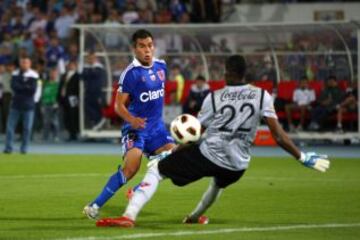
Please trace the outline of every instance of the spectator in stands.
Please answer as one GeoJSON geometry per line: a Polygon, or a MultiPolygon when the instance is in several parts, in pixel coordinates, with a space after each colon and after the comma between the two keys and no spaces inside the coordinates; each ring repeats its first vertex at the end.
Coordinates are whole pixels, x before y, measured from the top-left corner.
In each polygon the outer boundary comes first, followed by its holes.
{"type": "Polygon", "coordinates": [[[1,132],[5,133],[6,127],[6,122],[8,117],[10,106],[12,96],[11,83],[12,73],[15,69],[15,65],[11,62],[10,62],[5,65],[5,71],[0,74],[1,81],[3,85],[2,98],[2,103],[1,107],[2,117],[1,121],[3,125],[1,129],[0,130],[1,132]]]}
{"type": "Polygon", "coordinates": [[[231,53],[231,50],[228,44],[228,39],[224,37],[225,38],[222,38],[218,41],[213,41],[212,44],[211,51],[215,52],[226,53],[231,53]]]}
{"type": "Polygon", "coordinates": [[[191,7],[192,11],[191,15],[192,21],[193,22],[197,23],[210,22],[220,22],[221,18],[221,9],[222,1],[220,0],[204,1],[206,0],[193,0],[195,1],[191,1],[192,5],[191,7]]]}
{"type": "Polygon", "coordinates": [[[343,131],[343,127],[342,122],[343,118],[343,114],[349,112],[357,112],[358,110],[358,90],[357,85],[359,84],[355,81],[354,80],[352,87],[348,89],[343,100],[337,107],[337,132],[342,133],[343,131]]]}
{"type": "Polygon", "coordinates": [[[130,24],[135,22],[139,19],[139,15],[138,11],[136,11],[135,3],[128,3],[126,6],[126,10],[124,12],[122,16],[122,20],[124,24],[130,24]]]}
{"type": "Polygon", "coordinates": [[[47,61],[46,66],[48,69],[53,68],[57,68],[60,73],[61,73],[65,72],[64,61],[64,50],[63,46],[61,46],[57,37],[53,37],[50,39],[50,43],[48,46],[46,50],[46,59],[47,61]]]}
{"type": "Polygon", "coordinates": [[[173,21],[176,22],[180,22],[181,18],[182,15],[187,12],[185,4],[180,0],[171,0],[169,6],[170,11],[172,16],[173,21]]]}
{"type": "Polygon", "coordinates": [[[52,132],[52,140],[57,141],[59,140],[59,132],[60,130],[58,114],[58,103],[57,101],[59,85],[58,72],[57,68],[53,68],[49,70],[49,74],[48,78],[44,80],[43,87],[43,92],[41,100],[41,107],[44,125],[43,128],[43,140],[48,141],[52,132]]]}
{"type": "Polygon", "coordinates": [[[311,103],[315,101],[315,94],[314,90],[310,89],[308,85],[308,81],[306,77],[305,76],[300,80],[299,87],[294,91],[293,98],[293,102],[285,105],[285,110],[289,128],[290,132],[301,131],[304,129],[306,111],[311,109],[311,103]],[[294,127],[292,119],[292,115],[293,111],[300,111],[300,120],[299,124],[297,128],[294,127]]]}
{"type": "Polygon", "coordinates": [[[262,63],[263,65],[259,71],[257,79],[261,79],[263,81],[268,81],[268,80],[273,82],[275,87],[277,84],[277,80],[276,73],[271,56],[269,55],[265,55],[262,63]]]}
{"type": "MultiPolygon", "coordinates": [[[[113,48],[113,49],[117,48],[120,43],[120,38],[117,31],[111,31],[105,33],[104,40],[105,46],[108,48],[113,48]]],[[[120,17],[118,11],[115,9],[111,9],[108,17],[105,21],[105,24],[109,26],[112,26],[117,27],[115,26],[120,26],[120,17]]]]}
{"type": "Polygon", "coordinates": [[[34,99],[37,87],[37,82],[39,77],[38,73],[31,69],[31,61],[29,57],[23,56],[20,60],[20,68],[13,72],[12,77],[11,83],[11,87],[13,91],[13,96],[10,110],[9,115],[7,120],[6,139],[4,153],[10,154],[13,150],[13,145],[15,130],[19,119],[21,116],[23,127],[22,142],[20,150],[22,154],[26,154],[28,150],[28,145],[29,145],[34,116],[35,101],[34,99]]]}
{"type": "Polygon", "coordinates": [[[39,51],[41,49],[45,49],[46,45],[47,45],[48,41],[46,34],[43,29],[37,29],[36,33],[34,34],[33,41],[34,46],[37,51],[39,51]]]}
{"type": "Polygon", "coordinates": [[[99,61],[97,57],[93,51],[88,57],[88,63],[84,67],[82,75],[82,78],[84,82],[85,92],[85,118],[87,125],[91,127],[95,127],[101,122],[102,118],[102,114],[101,109],[104,104],[104,94],[103,89],[106,83],[106,74],[105,70],[103,66],[99,61]]]}
{"type": "Polygon", "coordinates": [[[33,8],[33,14],[34,14],[33,18],[30,19],[28,30],[31,34],[32,38],[35,38],[38,31],[40,31],[45,32],[45,31],[47,24],[47,18],[45,14],[41,13],[39,9],[36,7],[37,8],[33,8]]]}
{"type": "Polygon", "coordinates": [[[31,56],[33,55],[34,49],[34,45],[32,37],[31,39],[31,35],[28,31],[27,33],[25,33],[23,38],[21,42],[20,42],[18,47],[21,48],[26,49],[26,52],[31,56]]]}
{"type": "Polygon", "coordinates": [[[338,86],[338,84],[335,76],[329,76],[326,83],[326,87],[319,97],[318,105],[312,110],[311,115],[311,122],[309,126],[310,131],[311,130],[319,130],[321,125],[322,126],[323,126],[324,120],[330,115],[336,112],[336,106],[341,103],[341,101],[343,98],[343,92],[338,86]]]}
{"type": "Polygon", "coordinates": [[[203,76],[199,75],[195,80],[195,82],[191,87],[189,95],[186,100],[183,106],[183,113],[187,113],[191,114],[196,115],[200,109],[203,101],[210,91],[210,87],[209,86],[206,82],[206,80],[203,76]]]}
{"type": "Polygon", "coordinates": [[[40,60],[40,61],[35,63],[34,70],[38,73],[39,77],[37,82],[37,86],[36,91],[34,96],[35,108],[34,119],[36,119],[36,120],[33,125],[32,132],[33,135],[36,132],[42,132],[43,126],[43,117],[41,109],[41,102],[42,90],[43,80],[47,79],[48,77],[48,73],[46,70],[44,61],[40,60]]]}
{"type": "Polygon", "coordinates": [[[65,41],[70,37],[71,29],[71,25],[72,25],[76,22],[77,18],[77,14],[73,13],[71,8],[64,6],[61,11],[60,14],[60,16],[56,19],[55,24],[55,28],[61,41],[65,41]]]}
{"type": "Polygon", "coordinates": [[[58,99],[61,106],[63,110],[63,119],[65,127],[69,134],[68,141],[73,141],[77,140],[78,130],[79,132],[79,81],[80,77],[77,71],[77,61],[70,61],[67,66],[67,69],[64,75],[62,75],[60,82],[58,99]]]}
{"type": "Polygon", "coordinates": [[[0,47],[0,64],[4,64],[8,63],[12,61],[12,48],[11,46],[7,46],[7,44],[3,43],[2,43],[0,47]]]}
{"type": "Polygon", "coordinates": [[[172,68],[172,78],[171,76],[172,81],[176,81],[177,85],[176,95],[176,99],[177,103],[180,103],[182,99],[184,88],[185,80],[181,72],[180,66],[176,64],[172,68]]]}
{"type": "Polygon", "coordinates": [[[74,61],[79,62],[79,51],[78,47],[76,43],[70,43],[67,48],[67,51],[65,53],[65,62],[67,63],[71,61],[74,61]]]}
{"type": "Polygon", "coordinates": [[[2,114],[3,109],[2,104],[3,106],[3,92],[4,87],[3,78],[2,76],[5,71],[5,69],[4,65],[0,64],[0,131],[1,131],[3,124],[2,118],[3,112],[2,114]]]}

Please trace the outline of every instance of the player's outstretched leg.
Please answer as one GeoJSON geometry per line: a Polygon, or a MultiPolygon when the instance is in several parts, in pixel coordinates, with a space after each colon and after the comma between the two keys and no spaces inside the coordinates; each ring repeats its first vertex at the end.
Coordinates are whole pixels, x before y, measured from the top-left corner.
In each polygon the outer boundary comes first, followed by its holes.
{"type": "Polygon", "coordinates": [[[206,192],[205,192],[197,206],[190,215],[186,216],[184,220],[183,219],[183,223],[191,223],[206,224],[210,221],[207,217],[202,215],[215,201],[220,195],[221,193],[221,188],[219,188],[216,184],[214,178],[210,183],[210,184],[206,192]]]}
{"type": "Polygon", "coordinates": [[[126,178],[123,173],[123,172],[120,167],[117,172],[111,176],[102,191],[95,200],[88,205],[84,207],[83,212],[89,219],[97,219],[99,215],[99,210],[116,192],[120,187],[126,183],[126,178]]]}
{"type": "Polygon", "coordinates": [[[149,168],[142,182],[138,186],[132,197],[129,202],[127,207],[122,217],[116,218],[105,218],[101,219],[96,222],[96,226],[101,227],[114,227],[114,226],[127,228],[135,226],[135,222],[136,218],[140,211],[144,206],[152,197],[156,191],[159,183],[162,179],[157,167],[157,161],[154,161],[149,168]]]}

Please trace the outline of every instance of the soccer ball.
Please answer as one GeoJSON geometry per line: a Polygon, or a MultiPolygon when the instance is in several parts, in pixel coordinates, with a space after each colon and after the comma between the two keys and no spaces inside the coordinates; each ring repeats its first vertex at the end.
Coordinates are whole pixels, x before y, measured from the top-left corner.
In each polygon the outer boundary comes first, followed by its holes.
{"type": "Polygon", "coordinates": [[[182,114],[175,118],[171,123],[170,127],[170,131],[172,136],[178,143],[183,144],[194,142],[198,141],[201,135],[201,125],[199,120],[195,117],[189,114],[182,114]]]}

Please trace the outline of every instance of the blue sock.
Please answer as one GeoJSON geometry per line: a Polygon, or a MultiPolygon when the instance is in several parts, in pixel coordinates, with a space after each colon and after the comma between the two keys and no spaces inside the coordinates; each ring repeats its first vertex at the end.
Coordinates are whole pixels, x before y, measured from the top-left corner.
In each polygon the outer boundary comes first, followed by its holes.
{"type": "Polygon", "coordinates": [[[91,204],[96,204],[100,207],[102,207],[116,192],[120,187],[126,183],[126,179],[121,169],[119,167],[119,169],[116,173],[111,176],[100,194],[91,204]]]}

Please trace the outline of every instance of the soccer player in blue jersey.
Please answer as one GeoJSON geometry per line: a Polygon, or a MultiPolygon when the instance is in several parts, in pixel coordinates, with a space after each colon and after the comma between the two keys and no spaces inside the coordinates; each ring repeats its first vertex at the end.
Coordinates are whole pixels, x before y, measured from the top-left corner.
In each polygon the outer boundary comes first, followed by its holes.
{"type": "Polygon", "coordinates": [[[102,191],[95,200],[85,207],[83,211],[85,215],[91,219],[96,219],[99,215],[99,209],[114,195],[116,191],[134,176],[137,172],[140,166],[143,153],[150,155],[156,155],[164,151],[167,151],[175,147],[174,141],[166,128],[162,119],[162,115],[164,92],[164,88],[167,72],[166,63],[162,60],[154,59],[154,46],[152,34],[148,30],[140,29],[133,34],[132,39],[132,46],[135,57],[131,64],[121,73],[115,107],[118,114],[124,119],[125,123],[122,129],[122,138],[124,158],[124,163],[109,179],[102,191]]]}

